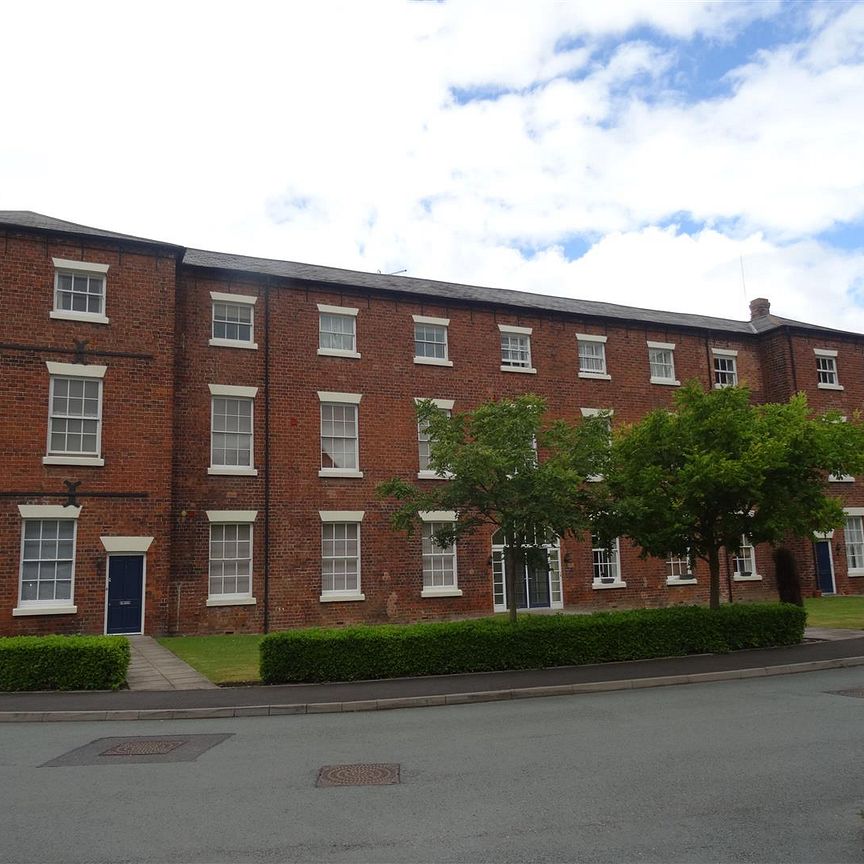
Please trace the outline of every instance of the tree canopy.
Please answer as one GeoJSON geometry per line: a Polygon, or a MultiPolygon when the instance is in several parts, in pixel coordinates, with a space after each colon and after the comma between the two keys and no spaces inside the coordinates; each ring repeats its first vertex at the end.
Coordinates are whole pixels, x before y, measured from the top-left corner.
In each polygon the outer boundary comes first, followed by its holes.
{"type": "Polygon", "coordinates": [[[525,547],[533,544],[538,537],[584,530],[597,506],[598,485],[588,479],[603,472],[609,453],[609,430],[605,417],[588,418],[575,425],[560,420],[545,423],[546,401],[530,394],[484,403],[472,411],[449,416],[428,400],[417,405],[418,422],[427,428],[430,440],[429,468],[447,481],[418,484],[396,476],[378,487],[381,497],[393,497],[399,502],[391,520],[395,528],[409,531],[416,526],[421,511],[455,511],[453,527],[436,531],[435,540],[443,546],[485,524],[504,530],[508,606],[513,620],[516,614],[515,574],[523,565],[525,547]]]}
{"type": "Polygon", "coordinates": [[[626,535],[642,548],[643,554],[664,557],[670,553],[706,561],[710,572],[710,605],[719,606],[719,551],[737,552],[743,535],[755,543],[777,543],[787,536],[810,537],[814,531],[826,531],[843,524],[843,506],[826,485],[827,476],[860,473],[864,468],[864,429],[856,416],[847,422],[836,412],[813,417],[803,394],[792,397],[787,403],[753,405],[746,386],[705,391],[694,381],[677,392],[674,411],[656,410],[616,435],[605,474],[611,504],[599,517],[604,537],[626,535]]]}

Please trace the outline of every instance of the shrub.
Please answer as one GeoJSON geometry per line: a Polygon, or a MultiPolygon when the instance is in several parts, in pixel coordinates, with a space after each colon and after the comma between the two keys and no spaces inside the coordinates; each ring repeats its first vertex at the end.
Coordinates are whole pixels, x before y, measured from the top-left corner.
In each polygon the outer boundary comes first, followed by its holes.
{"type": "Polygon", "coordinates": [[[78,690],[117,689],[124,683],[130,659],[129,643],[125,637],[113,636],[26,636],[0,638],[0,690],[9,691],[36,690],[78,690]]]}
{"type": "Polygon", "coordinates": [[[260,676],[265,683],[341,681],[574,665],[706,653],[723,653],[737,649],[796,644],[802,640],[806,616],[802,609],[788,604],[739,604],[712,610],[697,606],[578,615],[521,616],[514,625],[502,618],[406,625],[355,626],[338,629],[312,628],[273,633],[265,636],[260,645],[260,676]]]}

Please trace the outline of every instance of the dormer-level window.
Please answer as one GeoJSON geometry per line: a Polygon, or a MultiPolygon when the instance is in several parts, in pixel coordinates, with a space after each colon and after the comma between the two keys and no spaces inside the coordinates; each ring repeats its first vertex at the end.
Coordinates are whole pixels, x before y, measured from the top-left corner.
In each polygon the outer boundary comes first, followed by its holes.
{"type": "Polygon", "coordinates": [[[417,315],[413,315],[414,329],[414,363],[424,365],[454,366],[449,357],[448,331],[449,325],[449,319],[417,315]]]}
{"type": "Polygon", "coordinates": [[[713,360],[713,384],[716,389],[733,386],[737,386],[738,382],[737,361],[737,350],[729,349],[712,348],[713,360]]]}
{"type": "Polygon", "coordinates": [[[836,350],[816,348],[814,350],[816,362],[817,376],[817,387],[820,389],[828,389],[843,390],[844,388],[839,383],[837,367],[837,356],[838,352],[836,350]]]}
{"type": "Polygon", "coordinates": [[[317,354],[323,356],[333,356],[359,359],[361,355],[357,351],[357,340],[356,325],[359,308],[346,307],[318,304],[319,318],[319,344],[317,354]]]}
{"type": "Polygon", "coordinates": [[[647,342],[650,373],[650,382],[654,384],[677,385],[681,384],[675,377],[674,355],[675,343],[647,342]]]}
{"type": "Polygon", "coordinates": [[[56,258],[52,258],[55,269],[54,296],[54,307],[49,316],[56,319],[108,324],[109,320],[106,316],[106,284],[109,265],[56,258]]]}
{"type": "Polygon", "coordinates": [[[257,345],[254,340],[254,308],[257,298],[253,296],[215,292],[210,292],[212,301],[212,329],[209,344],[213,346],[256,349],[257,345]]]}
{"type": "Polygon", "coordinates": [[[536,374],[536,369],[532,366],[531,345],[532,328],[509,325],[499,324],[501,352],[501,371],[536,374]]]}

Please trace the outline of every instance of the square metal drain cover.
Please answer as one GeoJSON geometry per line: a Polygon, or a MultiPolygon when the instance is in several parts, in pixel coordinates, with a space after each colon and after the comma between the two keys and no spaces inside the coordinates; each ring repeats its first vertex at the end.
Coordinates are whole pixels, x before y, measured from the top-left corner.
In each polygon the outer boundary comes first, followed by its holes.
{"type": "Polygon", "coordinates": [[[326,766],[322,766],[319,770],[315,786],[322,787],[373,785],[392,785],[400,783],[400,763],[357,763],[326,766]]]}
{"type": "Polygon", "coordinates": [[[113,737],[100,738],[44,763],[42,767],[106,765],[117,765],[188,762],[195,761],[201,754],[230,737],[233,733],[157,736],[113,737]]]}
{"type": "Polygon", "coordinates": [[[827,691],[833,695],[838,695],[856,698],[864,698],[864,688],[853,688],[851,689],[847,689],[835,691],[827,691]]]}

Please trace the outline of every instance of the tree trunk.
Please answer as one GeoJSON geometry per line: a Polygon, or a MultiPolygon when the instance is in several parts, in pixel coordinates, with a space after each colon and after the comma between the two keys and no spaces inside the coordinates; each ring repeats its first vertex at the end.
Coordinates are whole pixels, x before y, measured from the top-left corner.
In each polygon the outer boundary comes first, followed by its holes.
{"type": "Polygon", "coordinates": [[[713,546],[708,552],[709,576],[709,607],[717,610],[720,606],[720,568],[719,549],[713,546]]]}
{"type": "Polygon", "coordinates": [[[515,545],[512,538],[507,538],[507,544],[505,548],[505,579],[507,595],[507,602],[510,622],[515,623],[517,619],[517,601],[515,588],[516,580],[516,573],[519,567],[521,550],[519,546],[515,545]]]}

